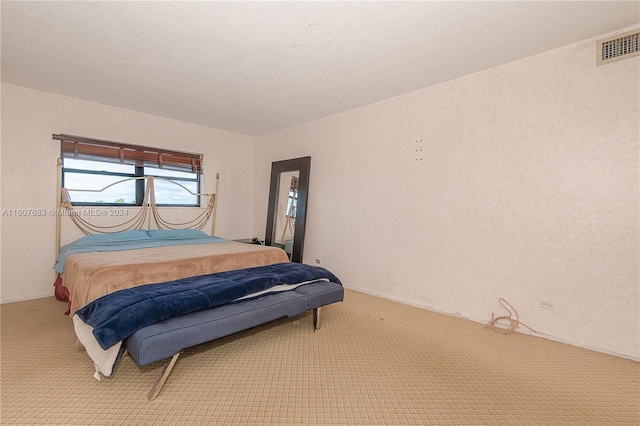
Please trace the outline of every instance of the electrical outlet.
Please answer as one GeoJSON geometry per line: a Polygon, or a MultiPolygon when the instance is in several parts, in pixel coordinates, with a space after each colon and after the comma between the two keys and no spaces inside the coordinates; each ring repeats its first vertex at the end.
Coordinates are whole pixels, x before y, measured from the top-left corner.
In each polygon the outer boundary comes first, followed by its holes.
{"type": "Polygon", "coordinates": [[[555,310],[555,302],[551,301],[553,300],[542,299],[538,299],[538,307],[543,309],[554,310],[555,310]]]}

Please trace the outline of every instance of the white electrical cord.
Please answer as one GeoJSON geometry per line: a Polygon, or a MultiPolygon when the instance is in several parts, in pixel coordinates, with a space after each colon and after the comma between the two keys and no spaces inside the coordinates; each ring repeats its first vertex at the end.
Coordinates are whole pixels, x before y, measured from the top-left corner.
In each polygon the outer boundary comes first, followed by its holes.
{"type": "Polygon", "coordinates": [[[485,328],[489,328],[495,332],[501,334],[507,334],[513,332],[521,324],[535,333],[538,332],[525,324],[519,321],[519,317],[517,312],[513,306],[503,298],[499,298],[499,302],[509,313],[509,315],[495,317],[493,313],[491,319],[487,324],[485,328]],[[510,322],[506,328],[496,326],[498,325],[498,321],[504,320],[510,322]],[[513,314],[516,318],[511,318],[513,314]],[[508,305],[508,307],[504,305],[508,305]]]}

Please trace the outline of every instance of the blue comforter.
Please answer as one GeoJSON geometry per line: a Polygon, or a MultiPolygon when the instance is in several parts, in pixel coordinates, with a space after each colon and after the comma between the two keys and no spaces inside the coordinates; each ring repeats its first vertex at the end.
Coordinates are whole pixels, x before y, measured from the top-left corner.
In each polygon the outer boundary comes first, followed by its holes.
{"type": "Polygon", "coordinates": [[[324,280],[341,284],[337,277],[324,268],[296,263],[282,263],[186,278],[159,284],[152,284],[121,290],[102,297],[75,312],[81,321],[92,328],[93,335],[102,349],[108,349],[141,328],[172,317],[220,306],[254,293],[270,289],[277,285],[294,284],[324,280]]]}

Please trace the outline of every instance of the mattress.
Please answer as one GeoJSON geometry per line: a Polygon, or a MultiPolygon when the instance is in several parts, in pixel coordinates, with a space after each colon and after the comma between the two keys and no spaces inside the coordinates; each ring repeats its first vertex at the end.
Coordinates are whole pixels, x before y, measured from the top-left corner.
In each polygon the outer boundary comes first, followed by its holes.
{"type": "Polygon", "coordinates": [[[289,261],[286,252],[280,248],[232,242],[224,242],[212,244],[184,245],[104,252],[91,252],[75,254],[67,258],[62,277],[62,284],[69,291],[70,317],[79,309],[96,299],[122,289],[194,276],[245,268],[279,263],[289,261]]]}

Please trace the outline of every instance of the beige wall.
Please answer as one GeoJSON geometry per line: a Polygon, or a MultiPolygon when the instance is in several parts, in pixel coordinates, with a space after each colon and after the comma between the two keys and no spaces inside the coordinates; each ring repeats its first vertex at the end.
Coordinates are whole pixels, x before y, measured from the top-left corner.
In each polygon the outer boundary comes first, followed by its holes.
{"type": "MultiPolygon", "coordinates": [[[[226,238],[251,237],[253,228],[254,138],[205,127],[37,91],[2,83],[2,156],[1,161],[2,209],[30,208],[35,209],[49,209],[55,207],[56,177],[56,160],[59,155],[59,142],[52,140],[52,133],[64,133],[137,144],[169,148],[204,153],[205,183],[207,192],[214,192],[216,171],[221,174],[220,193],[216,234],[226,238]]],[[[2,217],[1,301],[6,302],[52,295],[55,242],[55,217],[48,215],[44,217],[2,217]]],[[[63,218],[64,228],[67,233],[63,238],[68,241],[70,228],[68,218],[63,218]]]]}
{"type": "Polygon", "coordinates": [[[503,314],[497,298],[504,297],[518,310],[521,320],[547,337],[639,359],[638,231],[639,57],[595,67],[595,40],[590,40],[307,124],[256,138],[255,209],[254,232],[264,234],[270,165],[272,161],[309,155],[312,159],[304,262],[313,264],[316,258],[342,278],[347,287],[484,322],[494,313],[503,314]],[[554,301],[555,311],[538,308],[538,299],[554,301]]]}

